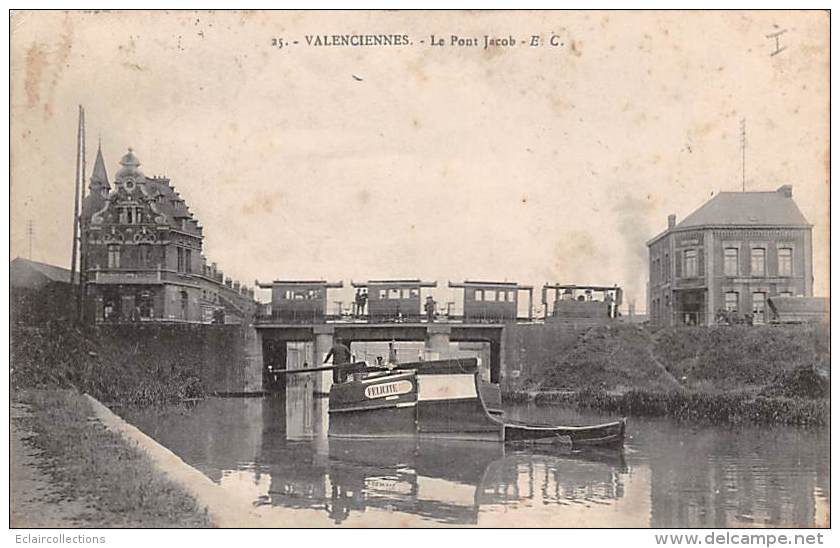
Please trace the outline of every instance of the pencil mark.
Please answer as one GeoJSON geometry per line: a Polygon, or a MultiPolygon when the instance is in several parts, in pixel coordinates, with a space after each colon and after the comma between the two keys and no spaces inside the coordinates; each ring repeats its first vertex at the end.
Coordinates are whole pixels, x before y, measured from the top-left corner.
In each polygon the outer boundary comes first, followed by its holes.
{"type": "Polygon", "coordinates": [[[783,29],[767,35],[766,36],[767,39],[774,38],[775,40],[775,50],[769,54],[771,57],[776,55],[787,49],[787,46],[781,46],[781,35],[787,32],[787,29],[783,29]]]}

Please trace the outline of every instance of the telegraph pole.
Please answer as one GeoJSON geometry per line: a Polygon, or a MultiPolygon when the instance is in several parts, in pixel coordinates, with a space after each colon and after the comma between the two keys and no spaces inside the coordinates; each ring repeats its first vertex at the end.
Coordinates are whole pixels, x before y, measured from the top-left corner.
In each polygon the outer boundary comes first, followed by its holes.
{"type": "MultiPolygon", "coordinates": [[[[77,303],[77,312],[80,322],[84,323],[85,302],[86,294],[86,270],[87,266],[86,255],[86,247],[85,224],[80,214],[79,219],[80,236],[79,234],[79,251],[80,255],[79,264],[79,283],[77,303]]],[[[81,165],[80,179],[81,193],[81,204],[83,204],[85,199],[86,193],[85,179],[86,173],[86,144],[85,121],[85,113],[83,107],[80,106],[80,119],[81,139],[80,143],[81,153],[80,157],[81,165]]]]}
{"type": "Polygon", "coordinates": [[[79,118],[77,132],[77,142],[75,172],[75,191],[74,200],[73,229],[71,263],[70,267],[71,273],[70,279],[71,285],[76,282],[76,270],[78,241],[79,223],[80,174],[81,149],[82,131],[82,108],[79,104],[79,118]]]}
{"type": "Polygon", "coordinates": [[[746,119],[742,117],[741,124],[741,130],[740,134],[741,138],[741,144],[742,176],[742,192],[745,192],[745,163],[746,141],[746,119]]]}
{"type": "Polygon", "coordinates": [[[28,259],[32,261],[32,247],[34,230],[33,229],[33,221],[30,219],[28,222],[28,231],[27,229],[28,237],[28,259]]]}

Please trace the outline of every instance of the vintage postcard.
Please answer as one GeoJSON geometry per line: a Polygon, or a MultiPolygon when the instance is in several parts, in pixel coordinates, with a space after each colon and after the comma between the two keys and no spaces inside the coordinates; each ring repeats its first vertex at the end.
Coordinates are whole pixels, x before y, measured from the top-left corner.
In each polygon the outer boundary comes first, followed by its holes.
{"type": "MultiPolygon", "coordinates": [[[[28,542],[58,542],[35,528],[60,528],[68,543],[74,528],[157,528],[416,527],[716,529],[733,543],[751,527],[791,528],[789,544],[817,536],[798,529],[830,527],[829,11],[38,11],[11,11],[10,527],[27,530],[28,542]]],[[[108,539],[88,530],[85,543],[108,539]]]]}

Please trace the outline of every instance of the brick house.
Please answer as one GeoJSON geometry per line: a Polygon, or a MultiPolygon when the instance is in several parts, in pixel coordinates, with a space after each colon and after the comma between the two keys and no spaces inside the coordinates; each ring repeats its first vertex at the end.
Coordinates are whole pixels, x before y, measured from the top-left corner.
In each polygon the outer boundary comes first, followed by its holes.
{"type": "Polygon", "coordinates": [[[202,255],[203,229],[180,195],[165,177],[146,177],[140,169],[140,162],[131,149],[122,158],[112,186],[109,181],[100,147],[97,153],[87,195],[82,206],[82,253],[87,295],[86,316],[96,321],[172,321],[202,323],[240,323],[253,317],[256,307],[253,290],[227,277],[202,255]]]}
{"type": "Polygon", "coordinates": [[[774,192],[721,192],[678,224],[675,215],[669,215],[667,229],[649,241],[648,311],[651,323],[659,325],[712,325],[722,318],[761,324],[768,320],[767,298],[778,296],[813,296],[812,228],[793,200],[791,186],[785,185],[774,192]]]}

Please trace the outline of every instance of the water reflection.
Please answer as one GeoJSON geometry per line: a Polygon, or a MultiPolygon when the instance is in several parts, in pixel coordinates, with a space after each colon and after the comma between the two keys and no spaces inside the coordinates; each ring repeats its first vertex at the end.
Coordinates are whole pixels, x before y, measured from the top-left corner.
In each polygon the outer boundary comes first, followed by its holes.
{"type": "MultiPolygon", "coordinates": [[[[517,451],[492,443],[391,440],[374,441],[328,440],[326,399],[312,397],[312,387],[305,381],[288,385],[286,396],[257,399],[210,399],[188,409],[132,411],[127,418],[224,487],[246,493],[257,507],[317,509],[339,524],[363,514],[379,512],[386,520],[391,513],[408,514],[429,522],[505,526],[646,527],[829,526],[829,454],[827,433],[791,428],[691,428],[664,420],[633,419],[629,424],[629,438],[625,451],[564,452],[559,449],[517,451]]],[[[515,417],[546,421],[600,420],[605,417],[579,416],[577,412],[546,408],[520,407],[510,410],[515,417]]]]}

